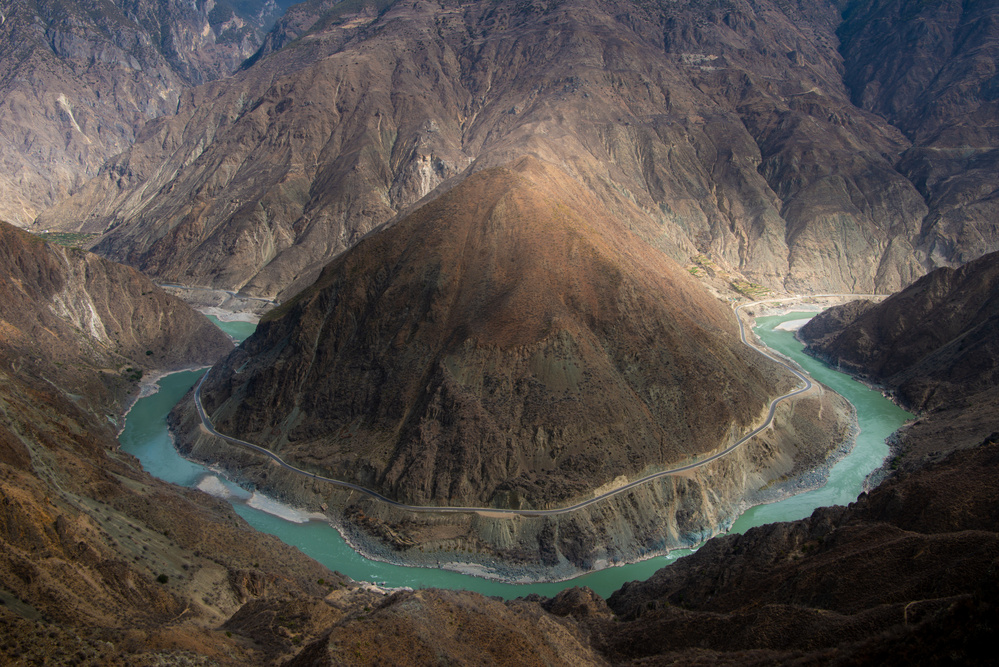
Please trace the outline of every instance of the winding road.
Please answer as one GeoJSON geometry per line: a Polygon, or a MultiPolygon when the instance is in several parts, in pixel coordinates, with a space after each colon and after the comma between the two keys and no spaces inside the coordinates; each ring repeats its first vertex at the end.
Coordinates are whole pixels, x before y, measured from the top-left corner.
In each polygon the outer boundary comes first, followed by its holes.
{"type": "Polygon", "coordinates": [[[318,475],[293,466],[268,449],[218,432],[203,408],[201,397],[202,387],[211,370],[207,371],[195,388],[194,401],[201,423],[209,433],[230,443],[251,449],[270,458],[283,468],[308,478],[358,492],[402,510],[426,513],[473,513],[501,517],[517,516],[532,517],[552,516],[570,513],[624,492],[656,479],[689,471],[726,456],[770,426],[779,403],[812,389],[813,382],[804,374],[785,361],[751,344],[747,339],[744,324],[738,312],[743,308],[767,303],[799,301],[803,298],[860,298],[884,295],[856,294],[825,294],[750,302],[736,306],[735,311],[742,343],[793,373],[803,384],[793,391],[772,400],[764,423],[747,434],[726,449],[693,463],[648,475],[607,492],[570,506],[553,509],[518,509],[483,507],[462,507],[418,506],[404,504],[386,497],[373,490],[348,482],[318,475]]]}

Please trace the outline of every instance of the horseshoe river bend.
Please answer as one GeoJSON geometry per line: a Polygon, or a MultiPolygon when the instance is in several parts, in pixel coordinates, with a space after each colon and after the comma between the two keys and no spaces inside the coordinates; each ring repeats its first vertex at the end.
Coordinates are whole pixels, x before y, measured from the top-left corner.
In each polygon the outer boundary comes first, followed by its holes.
{"type": "MultiPolygon", "coordinates": [[[[475,577],[446,569],[401,566],[368,559],[353,550],[327,522],[253,492],[245,490],[208,467],[186,460],[177,453],[167,428],[166,415],[206,371],[179,371],[159,378],[157,392],[139,399],[130,410],[119,438],[123,450],[137,457],[148,472],[166,481],[199,489],[228,499],[239,514],[256,529],[272,534],[328,567],[355,579],[390,588],[396,587],[465,589],[508,599],[533,593],[550,597],[571,586],[587,586],[605,598],[627,581],[645,578],[691,551],[675,550],[666,555],[596,571],[563,582],[516,584],[475,577]]],[[[799,312],[757,318],[754,331],[767,346],[794,360],[812,377],[848,399],[856,407],[859,429],[854,448],[832,467],[827,483],[820,488],[747,510],[731,527],[732,532],[742,532],[759,525],[808,517],[816,507],[848,504],[856,499],[867,476],[882,464],[889,451],[885,440],[912,416],[876,391],[803,353],[803,347],[791,331],[775,328],[782,323],[811,317],[814,313],[799,312]]],[[[252,332],[254,325],[243,322],[223,322],[210,318],[231,336],[240,341],[252,332]]]]}

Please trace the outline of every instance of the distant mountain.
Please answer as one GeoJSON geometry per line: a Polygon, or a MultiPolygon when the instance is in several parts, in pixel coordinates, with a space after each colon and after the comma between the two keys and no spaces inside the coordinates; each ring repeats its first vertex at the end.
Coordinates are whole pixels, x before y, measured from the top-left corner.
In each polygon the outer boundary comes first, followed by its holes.
{"type": "Polygon", "coordinates": [[[365,234],[478,170],[532,155],[562,167],[651,244],[681,262],[700,254],[755,283],[788,290],[862,291],[899,289],[936,265],[965,261],[999,246],[992,205],[995,112],[984,64],[996,43],[994,2],[979,3],[964,12],[957,2],[934,3],[914,14],[889,1],[849,4],[844,15],[833,2],[726,1],[722,4],[577,0],[561,2],[316,2],[296,6],[277,24],[251,65],[231,78],[184,95],[174,116],[150,124],[132,150],[110,161],[77,195],[41,216],[38,225],[101,232],[97,251],[168,280],[287,297],[311,283],[326,262],[365,234]],[[924,40],[918,28],[946,6],[954,11],[924,40]],[[916,86],[932,71],[939,86],[916,86]],[[910,41],[926,56],[908,58],[910,41]]]}
{"type": "Polygon", "coordinates": [[[0,218],[25,226],[42,211],[78,189],[109,158],[129,148],[141,126],[150,119],[175,112],[182,90],[229,74],[258,49],[263,36],[282,8],[271,0],[208,1],[169,0],[0,0],[0,218]]]}
{"type": "Polygon", "coordinates": [[[837,29],[845,70],[844,80],[856,105],[882,116],[902,131],[913,144],[900,155],[895,169],[913,183],[926,202],[928,212],[921,222],[916,247],[930,256],[927,266],[963,263],[999,248],[999,106],[999,77],[994,66],[999,57],[999,3],[988,1],[941,0],[933,2],[907,2],[903,0],[863,0],[847,3],[843,22],[837,29]]]}

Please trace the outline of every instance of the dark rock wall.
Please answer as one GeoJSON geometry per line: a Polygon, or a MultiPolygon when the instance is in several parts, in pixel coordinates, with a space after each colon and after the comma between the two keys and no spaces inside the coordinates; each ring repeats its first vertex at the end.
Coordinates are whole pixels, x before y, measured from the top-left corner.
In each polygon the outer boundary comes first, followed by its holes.
{"type": "Polygon", "coordinates": [[[958,269],[939,269],[876,306],[860,303],[848,304],[822,313],[802,328],[799,335],[813,353],[892,388],[904,404],[921,411],[950,406],[980,392],[994,389],[999,383],[997,360],[999,353],[999,253],[991,253],[958,269]]]}

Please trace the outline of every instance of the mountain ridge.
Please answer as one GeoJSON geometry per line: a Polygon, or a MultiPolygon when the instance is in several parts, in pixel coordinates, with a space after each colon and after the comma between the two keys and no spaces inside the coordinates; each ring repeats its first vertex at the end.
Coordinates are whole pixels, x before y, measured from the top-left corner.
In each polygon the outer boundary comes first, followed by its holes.
{"type": "MultiPolygon", "coordinates": [[[[835,32],[863,13],[840,18],[833,6],[730,2],[722,9],[673,4],[575,1],[567,4],[465,3],[357,5],[334,21],[296,29],[293,43],[267,54],[226,82],[193,96],[127,155],[113,161],[77,195],[38,219],[41,226],[68,225],[105,233],[96,249],[173,282],[239,289],[284,300],[314,280],[323,264],[377,226],[403,215],[436,187],[529,154],[564,166],[653,244],[681,263],[699,253],[763,286],[787,291],[892,291],[909,283],[937,263],[959,262],[996,245],[987,196],[965,211],[960,225],[943,208],[973,195],[988,170],[969,171],[945,199],[929,195],[913,171],[897,172],[900,153],[911,163],[938,150],[929,138],[918,146],[881,118],[852,104],[835,32]]],[[[944,108],[954,127],[965,127],[964,107],[944,108]]],[[[955,169],[954,161],[932,162],[919,173],[955,169]]],[[[854,90],[873,73],[851,73],[854,90]]],[[[867,46],[859,38],[846,44],[856,52],[867,46]]]]}
{"type": "MultiPolygon", "coordinates": [[[[219,432],[269,449],[292,465],[321,476],[357,484],[404,504],[525,509],[565,507],[630,480],[721,451],[765,418],[771,399],[797,386],[794,376],[740,343],[731,309],[705,293],[694,278],[645,242],[560,167],[526,157],[506,166],[483,169],[381,232],[370,235],[329,265],[315,284],[264,317],[256,333],[210,372],[200,391],[203,406],[219,432]]],[[[408,512],[271,466],[269,460],[205,433],[189,399],[171,413],[179,447],[187,456],[213,464],[291,503],[324,511],[368,553],[411,565],[458,547],[471,558],[509,563],[534,579],[568,576],[606,562],[696,543],[719,530],[744,503],[779,494],[810,467],[819,465],[849,438],[850,407],[817,386],[809,394],[777,409],[774,427],[727,456],[682,476],[665,477],[563,516],[503,517],[408,512]]]]}
{"type": "Polygon", "coordinates": [[[177,0],[59,0],[5,0],[0,3],[0,147],[0,218],[26,227],[43,211],[76,191],[100,170],[101,164],[131,146],[144,122],[175,113],[182,90],[228,75],[257,50],[265,29],[279,7],[289,4],[255,0],[196,2],[177,0]]]}

